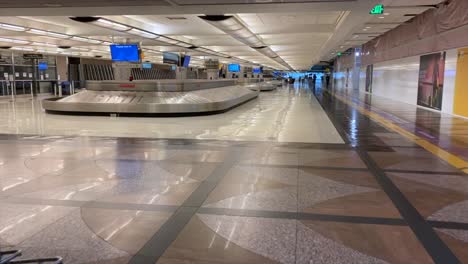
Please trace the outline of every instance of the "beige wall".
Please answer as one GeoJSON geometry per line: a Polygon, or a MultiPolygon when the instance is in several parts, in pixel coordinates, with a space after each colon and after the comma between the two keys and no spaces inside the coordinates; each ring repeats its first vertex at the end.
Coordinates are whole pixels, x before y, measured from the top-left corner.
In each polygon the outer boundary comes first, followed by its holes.
{"type": "Polygon", "coordinates": [[[468,0],[453,0],[444,4],[440,4],[437,8],[431,9],[417,16],[413,19],[395,28],[363,45],[362,52],[362,66],[382,62],[436,52],[468,46],[468,17],[467,13],[468,7],[468,0]]]}

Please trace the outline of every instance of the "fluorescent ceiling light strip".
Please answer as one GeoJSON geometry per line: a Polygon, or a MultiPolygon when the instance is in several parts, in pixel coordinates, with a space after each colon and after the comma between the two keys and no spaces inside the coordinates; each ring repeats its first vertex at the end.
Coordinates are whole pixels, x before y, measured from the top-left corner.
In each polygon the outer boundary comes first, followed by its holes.
{"type": "Polygon", "coordinates": [[[168,38],[163,36],[159,36],[157,40],[158,41],[165,42],[163,43],[176,44],[180,42],[180,41],[168,38]]]}
{"type": "Polygon", "coordinates": [[[86,48],[76,47],[72,47],[72,49],[82,51],[88,51],[90,50],[86,48]]]}
{"type": "Polygon", "coordinates": [[[63,39],[67,39],[71,37],[70,35],[60,33],[52,32],[47,32],[47,36],[57,38],[63,39]]]}
{"type": "Polygon", "coordinates": [[[74,36],[70,39],[74,40],[84,42],[95,44],[99,44],[103,42],[102,41],[94,39],[87,38],[85,37],[74,36]]]}
{"type": "Polygon", "coordinates": [[[0,24],[0,28],[7,30],[20,32],[25,31],[26,31],[26,28],[21,26],[12,25],[8,24],[0,24]]]}
{"type": "Polygon", "coordinates": [[[105,19],[101,18],[96,21],[91,23],[104,27],[112,29],[119,31],[127,31],[131,29],[131,27],[118,23],[105,19]]]}
{"type": "Polygon", "coordinates": [[[0,42],[5,42],[19,44],[29,44],[30,42],[28,41],[15,39],[5,38],[0,38],[0,42]]]}
{"type": "Polygon", "coordinates": [[[75,36],[74,36],[70,39],[83,42],[87,42],[87,39],[83,37],[75,36]]]}
{"type": "Polygon", "coordinates": [[[95,44],[100,44],[103,42],[101,40],[93,39],[88,39],[88,43],[95,44]]]}
{"type": "Polygon", "coordinates": [[[154,39],[158,38],[158,35],[149,32],[134,28],[132,28],[132,29],[128,31],[128,33],[140,36],[146,38],[154,39]]]}
{"type": "Polygon", "coordinates": [[[13,47],[10,49],[14,50],[27,51],[34,51],[34,50],[33,48],[21,47],[13,47]]]}
{"type": "Polygon", "coordinates": [[[31,28],[26,31],[26,32],[38,35],[46,36],[55,38],[64,39],[68,39],[72,37],[72,36],[65,34],[43,30],[31,28]]]}
{"type": "Polygon", "coordinates": [[[44,30],[34,29],[30,28],[32,29],[27,30],[28,33],[36,34],[38,35],[42,35],[46,36],[48,32],[44,30]]]}
{"type": "Polygon", "coordinates": [[[177,46],[180,46],[186,48],[192,47],[194,45],[187,43],[183,42],[179,42],[178,44],[177,42],[177,46]]]}
{"type": "Polygon", "coordinates": [[[37,42],[32,42],[31,45],[38,46],[54,47],[56,47],[59,45],[49,43],[37,42]]]}

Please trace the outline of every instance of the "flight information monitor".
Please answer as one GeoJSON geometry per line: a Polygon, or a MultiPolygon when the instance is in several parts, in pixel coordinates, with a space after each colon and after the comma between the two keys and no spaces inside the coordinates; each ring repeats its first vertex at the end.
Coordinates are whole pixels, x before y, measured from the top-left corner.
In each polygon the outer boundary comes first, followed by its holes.
{"type": "Polygon", "coordinates": [[[117,44],[113,45],[110,45],[111,55],[113,61],[120,62],[138,62],[140,59],[139,53],[139,49],[137,44],[117,44]]]}
{"type": "Polygon", "coordinates": [[[260,74],[262,72],[261,68],[253,68],[253,73],[256,74],[260,74]]]}
{"type": "Polygon", "coordinates": [[[186,55],[184,58],[183,65],[183,67],[188,68],[190,63],[191,57],[186,55]]]}
{"type": "Polygon", "coordinates": [[[167,52],[163,52],[163,63],[168,64],[172,64],[179,65],[179,59],[180,59],[178,54],[174,53],[167,52]]]}
{"type": "Polygon", "coordinates": [[[240,72],[240,65],[238,64],[229,64],[228,67],[228,71],[231,72],[240,72]]]}

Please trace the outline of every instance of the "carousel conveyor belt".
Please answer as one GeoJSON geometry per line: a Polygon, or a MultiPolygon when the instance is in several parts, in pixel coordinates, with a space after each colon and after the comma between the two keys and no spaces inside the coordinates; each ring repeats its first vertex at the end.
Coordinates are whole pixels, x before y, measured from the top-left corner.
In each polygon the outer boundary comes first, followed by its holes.
{"type": "Polygon", "coordinates": [[[81,114],[100,114],[145,115],[183,115],[206,114],[223,112],[257,97],[260,90],[253,90],[236,85],[222,87],[184,91],[161,91],[165,89],[158,89],[154,91],[141,90],[137,91],[107,90],[94,89],[82,91],[76,94],[63,98],[51,98],[43,100],[42,105],[45,110],[50,113],[81,114]]]}

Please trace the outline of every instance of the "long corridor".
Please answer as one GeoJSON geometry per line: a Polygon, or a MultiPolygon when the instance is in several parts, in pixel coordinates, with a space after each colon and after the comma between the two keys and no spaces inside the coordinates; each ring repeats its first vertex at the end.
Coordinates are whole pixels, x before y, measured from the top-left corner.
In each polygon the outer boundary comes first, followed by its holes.
{"type": "MultiPolygon", "coordinates": [[[[23,250],[25,257],[63,256],[65,263],[237,263],[405,263],[468,263],[468,180],[463,171],[428,150],[417,139],[409,137],[389,125],[390,119],[375,119],[373,107],[359,108],[359,99],[331,93],[305,83],[284,87],[275,92],[263,93],[257,102],[250,102],[233,111],[218,115],[193,118],[149,118],[132,121],[126,118],[59,116],[46,115],[36,108],[35,101],[1,103],[0,168],[0,249],[18,248],[23,250]]],[[[421,127],[418,116],[426,116],[424,111],[417,111],[411,126],[421,127]]],[[[456,151],[453,155],[463,159],[456,151]]]]}

